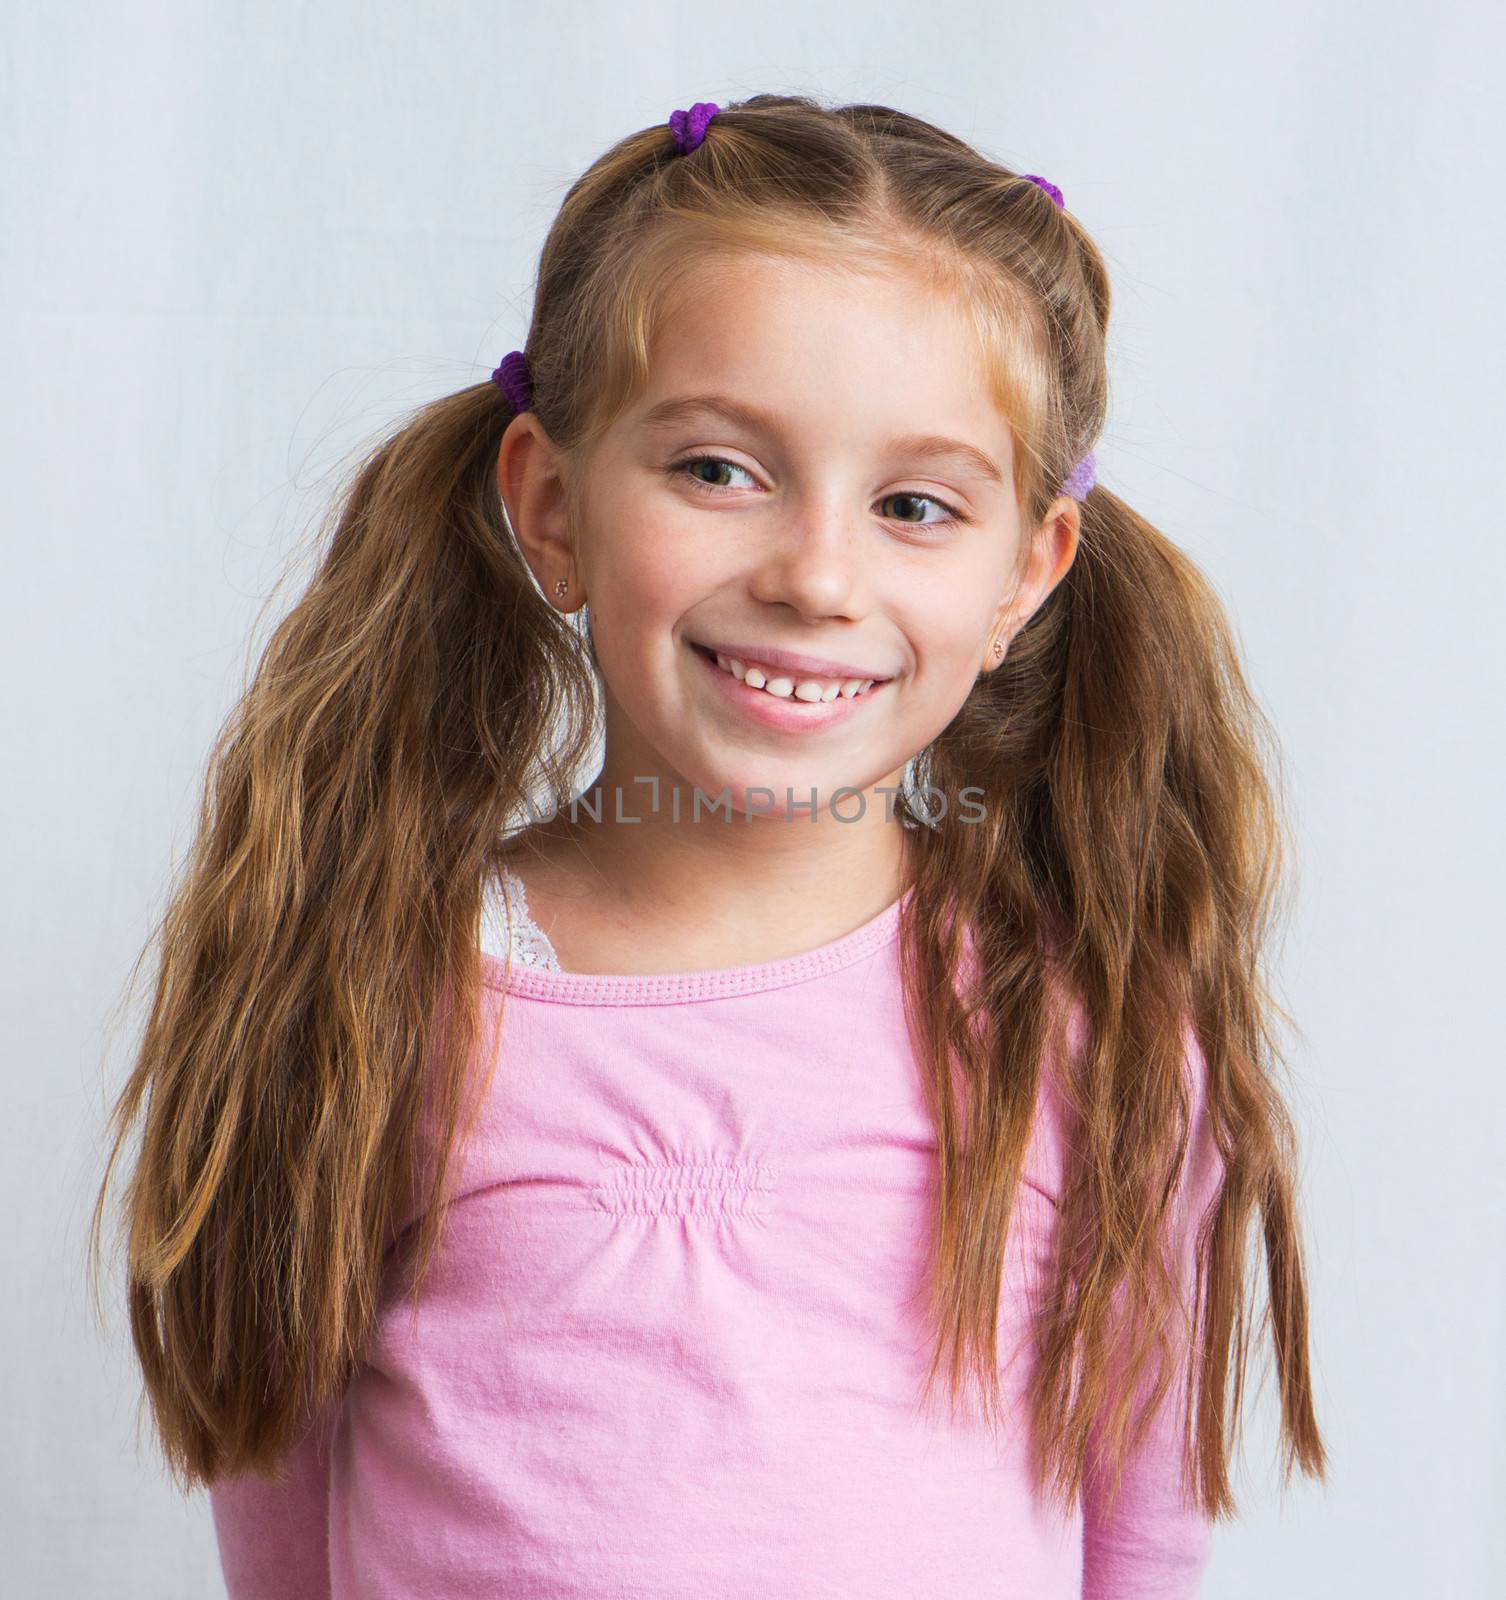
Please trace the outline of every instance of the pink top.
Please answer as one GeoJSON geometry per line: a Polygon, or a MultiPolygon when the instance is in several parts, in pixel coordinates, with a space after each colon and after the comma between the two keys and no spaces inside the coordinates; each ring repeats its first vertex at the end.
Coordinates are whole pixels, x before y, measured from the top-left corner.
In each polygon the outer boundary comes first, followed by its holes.
{"type": "MultiPolygon", "coordinates": [[[[281,1486],[248,1474],[209,1491],[230,1600],[381,1600],[473,1596],[531,1600],[802,1600],[819,1596],[1049,1600],[1195,1596],[1209,1551],[1210,1525],[1182,1499],[1175,1433],[1163,1425],[1132,1464],[1111,1518],[1090,1494],[1071,1518],[1048,1514],[1032,1496],[1021,1429],[992,1441],[981,1422],[950,1420],[944,1399],[925,1414],[918,1396],[930,1344],[922,1293],[933,1228],[936,1142],[903,1019],[898,937],[901,900],[841,939],[800,955],[756,966],[656,976],[585,975],[520,966],[483,952],[486,1007],[504,1008],[500,1062],[481,1122],[451,1172],[451,1228],[429,1272],[416,1321],[400,1289],[387,1296],[375,1339],[344,1398],[312,1425],[281,1486]]],[[[1024,1296],[1047,1262],[1063,1160],[1055,1097],[1044,1089],[1004,1270],[999,1346],[1007,1396],[1023,1395],[1030,1362],[1024,1296]]],[[[1218,1173],[1200,1101],[1188,1193],[1204,1204],[1218,1173]]]]}

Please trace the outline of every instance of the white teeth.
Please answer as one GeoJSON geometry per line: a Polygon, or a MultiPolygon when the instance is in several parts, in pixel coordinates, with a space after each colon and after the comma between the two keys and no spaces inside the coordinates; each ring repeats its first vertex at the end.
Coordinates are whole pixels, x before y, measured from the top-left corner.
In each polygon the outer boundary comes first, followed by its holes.
{"type": "Polygon", "coordinates": [[[807,702],[825,702],[835,699],[840,694],[847,699],[870,690],[875,680],[852,679],[827,682],[815,679],[798,681],[788,676],[768,678],[759,667],[746,665],[742,660],[715,653],[717,665],[753,689],[761,689],[780,698],[797,698],[807,702]]]}

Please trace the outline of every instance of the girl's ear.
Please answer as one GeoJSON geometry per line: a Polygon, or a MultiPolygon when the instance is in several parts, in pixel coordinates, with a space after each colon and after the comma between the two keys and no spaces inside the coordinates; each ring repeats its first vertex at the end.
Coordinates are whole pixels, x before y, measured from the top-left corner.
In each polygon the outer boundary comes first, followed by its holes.
{"type": "Polygon", "coordinates": [[[999,605],[984,644],[984,659],[980,672],[992,671],[1004,660],[1010,642],[1066,574],[1075,558],[1080,532],[1080,505],[1075,499],[1062,495],[1053,502],[1035,533],[1023,572],[1013,592],[999,605]]]}
{"type": "Polygon", "coordinates": [[[497,460],[497,482],[507,520],[519,548],[546,597],[561,611],[574,611],[586,600],[568,533],[568,500],[557,449],[531,411],[516,414],[504,432],[497,460]],[[568,603],[561,603],[559,586],[563,582],[568,603]]]}
{"type": "Polygon", "coordinates": [[[1081,506],[1075,498],[1063,495],[1053,501],[1036,532],[1021,592],[1029,596],[1027,615],[1033,614],[1070,569],[1077,552],[1081,525],[1081,506]]]}

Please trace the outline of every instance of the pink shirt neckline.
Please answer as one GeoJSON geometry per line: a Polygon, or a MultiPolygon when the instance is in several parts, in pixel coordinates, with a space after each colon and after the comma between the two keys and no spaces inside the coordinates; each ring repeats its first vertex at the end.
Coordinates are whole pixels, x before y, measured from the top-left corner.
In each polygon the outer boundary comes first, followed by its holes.
{"type": "Polygon", "coordinates": [[[807,952],[760,964],[659,974],[588,974],[521,966],[485,950],[480,953],[483,986],[528,998],[580,1005],[663,1005],[725,998],[780,988],[836,971],[869,956],[897,937],[901,910],[913,891],[910,887],[882,911],[847,934],[807,952]]]}

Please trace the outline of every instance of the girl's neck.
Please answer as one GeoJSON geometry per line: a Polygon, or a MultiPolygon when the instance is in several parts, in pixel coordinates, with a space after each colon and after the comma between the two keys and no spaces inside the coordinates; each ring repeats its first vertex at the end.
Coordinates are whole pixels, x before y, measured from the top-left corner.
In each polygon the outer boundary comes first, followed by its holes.
{"type": "Polygon", "coordinates": [[[533,920],[549,940],[566,972],[652,974],[761,964],[818,948],[861,926],[899,898],[911,880],[913,840],[897,819],[885,823],[880,803],[877,825],[755,817],[704,817],[697,823],[647,820],[637,824],[561,816],[526,829],[509,842],[506,860],[524,883],[533,920]]]}

